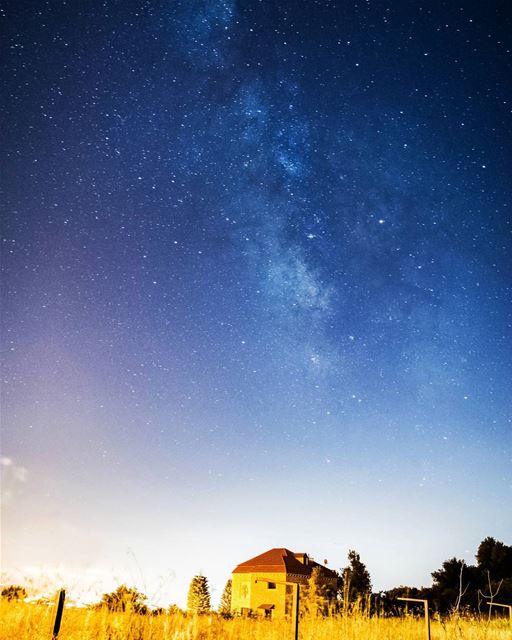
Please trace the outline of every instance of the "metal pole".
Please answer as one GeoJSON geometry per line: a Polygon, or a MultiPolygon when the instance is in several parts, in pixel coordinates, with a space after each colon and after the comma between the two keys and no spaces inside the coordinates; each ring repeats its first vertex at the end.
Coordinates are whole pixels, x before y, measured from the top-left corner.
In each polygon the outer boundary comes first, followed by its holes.
{"type": "Polygon", "coordinates": [[[62,619],[65,597],[65,590],[61,589],[58,593],[56,600],[55,609],[55,615],[53,625],[51,640],[57,640],[60,629],[62,619]]]}
{"type": "Polygon", "coordinates": [[[490,613],[491,611],[493,606],[496,606],[508,609],[509,615],[509,620],[512,625],[512,605],[510,605],[499,603],[491,602],[487,602],[487,603],[490,608],[490,613]]]}
{"type": "Polygon", "coordinates": [[[413,598],[405,597],[398,597],[397,600],[409,602],[414,602],[423,603],[424,608],[425,630],[425,636],[426,640],[431,640],[430,629],[430,621],[428,604],[428,600],[424,599],[413,598]]]}
{"type": "Polygon", "coordinates": [[[300,589],[299,582],[294,585],[294,592],[295,590],[294,599],[293,618],[294,636],[294,640],[298,640],[299,636],[299,609],[300,589]]]}
{"type": "Polygon", "coordinates": [[[429,615],[428,600],[424,600],[424,613],[425,617],[426,633],[426,640],[430,640],[431,636],[430,633],[430,620],[429,615]]]}

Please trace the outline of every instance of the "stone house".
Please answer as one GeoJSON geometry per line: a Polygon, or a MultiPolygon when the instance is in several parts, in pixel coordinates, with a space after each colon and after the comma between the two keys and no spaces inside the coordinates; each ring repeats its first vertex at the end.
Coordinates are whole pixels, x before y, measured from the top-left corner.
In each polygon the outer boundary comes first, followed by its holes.
{"type": "Polygon", "coordinates": [[[250,615],[257,614],[273,618],[287,617],[292,615],[294,584],[307,585],[309,579],[314,568],[319,567],[321,582],[330,589],[336,589],[338,575],[326,567],[315,562],[305,553],[296,553],[284,548],[273,548],[238,565],[232,573],[232,593],[231,610],[234,615],[250,615]]]}

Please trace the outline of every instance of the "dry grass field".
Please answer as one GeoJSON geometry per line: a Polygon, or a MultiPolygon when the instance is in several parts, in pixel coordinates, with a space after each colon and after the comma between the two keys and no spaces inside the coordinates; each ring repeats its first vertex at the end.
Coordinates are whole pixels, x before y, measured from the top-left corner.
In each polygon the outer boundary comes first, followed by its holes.
{"type": "MultiPolygon", "coordinates": [[[[106,611],[67,607],[64,612],[59,640],[213,640],[217,639],[236,640],[285,640],[294,638],[289,623],[274,621],[242,619],[225,620],[216,616],[187,617],[180,614],[153,616],[142,616],[126,613],[110,613],[106,611]]],[[[307,620],[301,621],[300,640],[425,640],[423,621],[411,617],[401,618],[372,618],[356,615],[347,617],[307,620]]],[[[50,640],[53,611],[51,607],[20,602],[7,602],[3,599],[0,603],[0,640],[50,640]]],[[[486,619],[468,618],[455,618],[442,621],[434,619],[432,623],[432,640],[512,640],[512,627],[507,619],[495,619],[488,623],[486,619]]]]}

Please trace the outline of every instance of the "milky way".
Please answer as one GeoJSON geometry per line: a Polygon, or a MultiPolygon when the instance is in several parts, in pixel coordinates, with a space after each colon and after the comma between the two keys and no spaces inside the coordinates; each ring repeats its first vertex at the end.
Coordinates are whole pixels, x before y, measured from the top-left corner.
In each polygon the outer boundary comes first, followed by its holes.
{"type": "Polygon", "coordinates": [[[154,562],[144,537],[122,538],[142,513],[152,523],[154,536],[177,549],[204,548],[201,568],[215,576],[267,546],[297,546],[330,557],[339,567],[349,546],[358,547],[381,585],[424,580],[446,556],[468,554],[486,534],[504,538],[511,532],[511,378],[511,13],[499,2],[279,2],[178,1],[7,4],[4,10],[2,194],[3,395],[2,411],[8,563],[90,563],[112,557],[106,540],[115,537],[150,564],[154,562]],[[217,532],[210,539],[229,541],[210,569],[211,550],[200,536],[191,544],[189,532],[206,520],[217,532]],[[99,537],[62,551],[56,542],[87,525],[99,537]],[[47,539],[39,555],[30,536],[17,537],[21,522],[29,517],[47,539]],[[404,564],[390,573],[385,554],[403,554],[404,564]]]}

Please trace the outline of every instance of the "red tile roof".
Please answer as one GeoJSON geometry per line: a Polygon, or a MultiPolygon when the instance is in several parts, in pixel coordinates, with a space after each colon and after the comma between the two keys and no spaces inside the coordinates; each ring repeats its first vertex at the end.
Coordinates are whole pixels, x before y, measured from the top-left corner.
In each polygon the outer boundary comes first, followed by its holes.
{"type": "Polygon", "coordinates": [[[233,573],[246,573],[261,572],[284,573],[291,573],[309,575],[308,567],[297,560],[293,552],[285,548],[274,548],[247,561],[240,564],[235,568],[233,573]]]}
{"type": "Polygon", "coordinates": [[[335,578],[336,574],[325,567],[314,562],[310,559],[306,566],[295,557],[307,555],[302,553],[297,554],[285,548],[274,548],[244,562],[240,564],[234,569],[233,573],[250,573],[261,572],[291,574],[309,576],[314,567],[320,567],[324,575],[335,578]]]}

